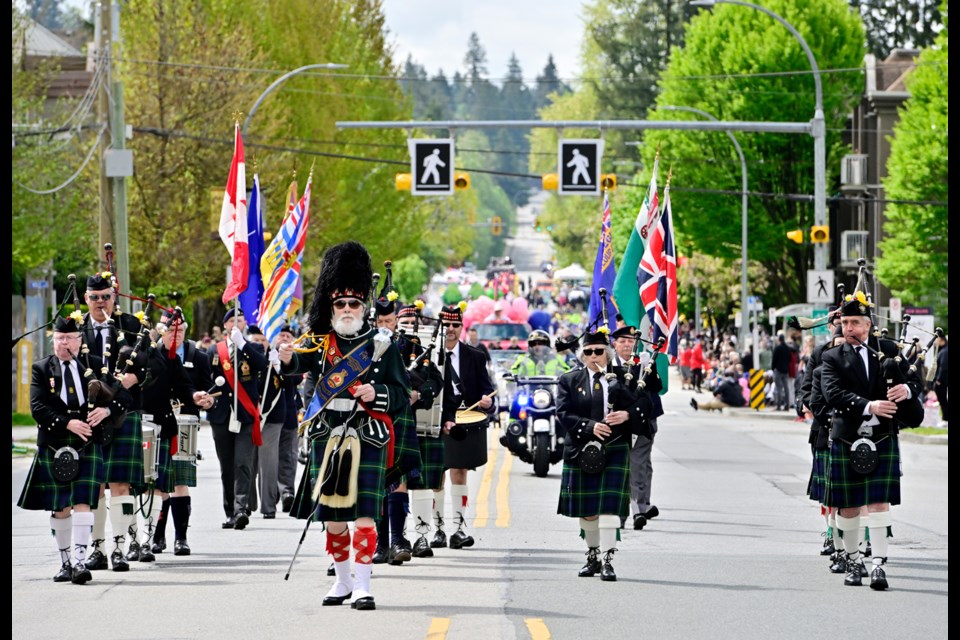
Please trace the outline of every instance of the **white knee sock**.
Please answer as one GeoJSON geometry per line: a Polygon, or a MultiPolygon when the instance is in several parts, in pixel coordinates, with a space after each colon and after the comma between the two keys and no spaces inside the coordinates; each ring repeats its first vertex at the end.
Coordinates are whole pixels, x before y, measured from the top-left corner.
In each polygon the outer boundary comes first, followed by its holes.
{"type": "Polygon", "coordinates": [[[159,493],[154,495],[150,509],[145,520],[145,543],[149,545],[162,508],[162,501],[159,493]]]}
{"type": "Polygon", "coordinates": [[[870,517],[870,525],[873,565],[882,564],[886,559],[888,552],[888,529],[892,524],[892,519],[889,511],[884,511],[880,512],[871,512],[870,517]]]}
{"type": "Polygon", "coordinates": [[[93,524],[94,524],[94,514],[91,512],[78,512],[73,514],[73,525],[72,529],[74,544],[74,558],[77,564],[86,562],[87,556],[87,547],[90,542],[93,524]]]}
{"type": "Polygon", "coordinates": [[[434,503],[433,501],[433,515],[438,531],[443,531],[443,525],[444,521],[443,516],[445,508],[445,489],[433,490],[434,503]]]}
{"type": "Polygon", "coordinates": [[[100,542],[106,541],[105,531],[107,519],[107,498],[105,494],[99,499],[97,508],[93,510],[94,518],[92,537],[95,547],[100,542]]]}
{"type": "Polygon", "coordinates": [[[617,546],[617,535],[620,524],[619,516],[606,514],[599,516],[598,521],[600,550],[605,553],[611,550],[615,550],[617,546]]]}
{"type": "Polygon", "coordinates": [[[348,560],[334,562],[334,567],[336,575],[336,580],[333,586],[327,594],[327,596],[336,597],[341,597],[350,594],[353,590],[353,579],[351,575],[351,561],[348,556],[348,560]]]}
{"type": "Polygon", "coordinates": [[[826,531],[830,533],[830,520],[829,509],[826,507],[821,505],[821,509],[823,517],[825,521],[826,527],[826,531]]]}
{"type": "Polygon", "coordinates": [[[849,518],[837,515],[836,519],[838,528],[842,533],[843,546],[852,561],[860,558],[860,542],[862,539],[864,529],[860,525],[860,521],[861,517],[859,515],[849,518]]]}
{"type": "MultiPolygon", "coordinates": [[[[828,517],[828,526],[832,532],[834,539],[838,539],[838,532],[836,519],[837,515],[837,510],[829,507],[830,511],[828,517]]],[[[835,544],[835,548],[836,547],[840,546],[835,544]]]]}
{"type": "Polygon", "coordinates": [[[427,490],[410,490],[409,494],[410,498],[410,511],[413,528],[418,537],[422,535],[426,535],[430,532],[431,512],[433,501],[433,496],[431,491],[427,490]]]}
{"type": "Polygon", "coordinates": [[[468,505],[468,486],[465,484],[451,484],[451,495],[453,506],[452,512],[454,524],[462,528],[466,528],[466,521],[468,505]]]}
{"type": "Polygon", "coordinates": [[[354,563],[354,577],[353,598],[354,600],[371,595],[370,588],[370,584],[372,572],[372,564],[354,563]]]}
{"type": "Polygon", "coordinates": [[[109,516],[114,539],[114,548],[124,552],[123,544],[126,539],[129,528],[136,523],[135,508],[135,498],[132,496],[111,496],[109,516]]]}
{"type": "Polygon", "coordinates": [[[870,515],[861,513],[859,527],[860,527],[859,538],[859,544],[861,553],[865,553],[866,547],[866,533],[870,526],[870,515]]]}
{"type": "Polygon", "coordinates": [[[51,515],[50,522],[51,530],[54,536],[58,551],[60,555],[61,563],[68,563],[70,559],[72,531],[72,515],[65,518],[56,518],[51,515]]]}
{"type": "Polygon", "coordinates": [[[589,548],[596,548],[600,546],[599,537],[599,526],[598,519],[588,520],[584,518],[579,518],[579,522],[584,540],[589,548]]]}

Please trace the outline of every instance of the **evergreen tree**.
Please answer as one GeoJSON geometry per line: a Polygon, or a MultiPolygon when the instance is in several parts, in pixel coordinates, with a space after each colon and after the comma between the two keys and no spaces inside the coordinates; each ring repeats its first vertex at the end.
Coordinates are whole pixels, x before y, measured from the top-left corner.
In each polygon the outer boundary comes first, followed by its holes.
{"type": "Polygon", "coordinates": [[[536,85],[533,94],[534,109],[538,111],[542,108],[550,104],[549,94],[554,93],[562,95],[571,91],[570,87],[561,80],[558,75],[557,70],[552,54],[549,54],[547,62],[541,73],[536,78],[536,85]]]}
{"type": "Polygon", "coordinates": [[[941,9],[931,0],[850,0],[850,6],[860,13],[865,27],[868,51],[881,59],[885,59],[894,48],[925,48],[933,43],[942,24],[941,9]]]}

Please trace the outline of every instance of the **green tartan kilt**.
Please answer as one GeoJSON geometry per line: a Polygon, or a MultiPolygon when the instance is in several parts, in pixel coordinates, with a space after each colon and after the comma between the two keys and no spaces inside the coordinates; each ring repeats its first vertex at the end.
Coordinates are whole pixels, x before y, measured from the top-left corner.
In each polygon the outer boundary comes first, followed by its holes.
{"type": "Polygon", "coordinates": [[[611,444],[605,444],[606,464],[602,472],[597,474],[584,473],[580,468],[578,458],[570,462],[564,461],[558,509],[558,514],[570,517],[586,517],[604,514],[625,517],[629,515],[629,441],[622,437],[611,444]]]}
{"type": "Polygon", "coordinates": [[[38,448],[17,504],[22,508],[32,510],[58,511],[77,504],[86,504],[95,509],[99,503],[100,489],[105,477],[105,469],[101,445],[91,442],[81,452],[80,447],[85,443],[75,434],[70,433],[66,444],[80,452],[78,475],[72,482],[63,483],[56,480],[53,474],[54,451],[46,446],[38,448]]]}
{"type": "Polygon", "coordinates": [[[142,420],[140,412],[129,412],[121,427],[115,431],[113,439],[110,445],[103,448],[105,467],[106,483],[129,483],[131,487],[131,495],[135,495],[145,488],[144,476],[143,455],[142,420]]]}
{"type": "Polygon", "coordinates": [[[158,477],[154,488],[165,493],[172,493],[177,486],[197,487],[197,481],[196,464],[185,460],[173,460],[171,451],[173,438],[160,440],[160,463],[158,467],[158,477]]]}
{"type": "Polygon", "coordinates": [[[407,489],[425,489],[438,490],[442,487],[444,468],[444,445],[441,437],[433,437],[418,435],[420,454],[421,458],[420,475],[416,478],[407,478],[407,489]]]}
{"type": "Polygon", "coordinates": [[[876,469],[868,475],[861,474],[854,470],[851,463],[850,445],[838,440],[832,441],[829,464],[827,470],[824,505],[837,508],[852,508],[877,503],[901,504],[900,479],[902,474],[900,460],[899,444],[897,436],[889,436],[876,443],[879,460],[876,469]]]}
{"type": "Polygon", "coordinates": [[[394,436],[394,459],[390,468],[385,473],[385,486],[402,481],[405,475],[408,482],[414,477],[419,477],[422,469],[421,453],[418,443],[419,438],[416,432],[416,425],[413,412],[406,408],[392,416],[392,421],[394,436]]]}
{"type": "MultiPolygon", "coordinates": [[[[360,466],[358,472],[358,481],[357,500],[353,507],[336,509],[318,505],[313,521],[336,522],[350,522],[362,517],[367,517],[380,520],[385,490],[385,468],[387,460],[387,445],[379,448],[360,441],[360,466]]],[[[312,442],[309,467],[302,475],[290,515],[298,519],[310,518],[311,510],[314,506],[312,494],[322,463],[322,459],[328,438],[321,438],[312,442]]]]}
{"type": "Polygon", "coordinates": [[[822,503],[825,497],[826,485],[826,471],[829,465],[830,457],[830,453],[829,449],[824,449],[820,450],[812,448],[813,458],[811,473],[808,484],[807,492],[810,499],[822,503]]]}

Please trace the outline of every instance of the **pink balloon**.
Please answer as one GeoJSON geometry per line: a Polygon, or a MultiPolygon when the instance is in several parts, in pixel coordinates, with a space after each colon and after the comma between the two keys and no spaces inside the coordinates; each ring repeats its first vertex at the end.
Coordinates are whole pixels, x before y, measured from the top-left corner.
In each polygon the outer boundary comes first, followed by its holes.
{"type": "Polygon", "coordinates": [[[519,297],[515,297],[512,301],[507,313],[510,318],[516,322],[525,323],[529,316],[528,302],[525,298],[519,297]]]}

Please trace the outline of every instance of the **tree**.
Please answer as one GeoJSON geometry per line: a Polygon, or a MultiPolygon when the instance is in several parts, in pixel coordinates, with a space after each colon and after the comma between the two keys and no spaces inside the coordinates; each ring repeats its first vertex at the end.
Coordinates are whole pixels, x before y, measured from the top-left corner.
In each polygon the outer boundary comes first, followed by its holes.
{"type": "Polygon", "coordinates": [[[888,174],[883,181],[886,198],[893,200],[914,200],[940,202],[933,205],[889,203],[885,210],[884,238],[879,245],[881,253],[876,262],[876,277],[895,294],[919,304],[932,304],[946,325],[948,310],[948,206],[948,88],[947,81],[948,33],[945,26],[932,45],[920,54],[916,65],[904,82],[911,95],[900,111],[900,117],[890,138],[891,150],[887,165],[888,174]],[[931,255],[944,258],[931,260],[931,255]]]}
{"type": "Polygon", "coordinates": [[[393,263],[393,282],[402,302],[410,304],[421,292],[423,288],[428,282],[429,276],[426,262],[419,255],[408,255],[398,260],[393,263]]]}
{"type": "Polygon", "coordinates": [[[941,9],[931,0],[850,0],[850,6],[861,15],[866,31],[868,51],[883,60],[894,48],[922,48],[930,46],[933,42],[941,25],[941,9]]]}
{"type": "Polygon", "coordinates": [[[557,70],[552,54],[550,54],[543,70],[536,78],[535,88],[533,94],[534,109],[538,111],[543,108],[549,105],[552,99],[550,94],[555,94],[559,97],[571,91],[570,86],[566,84],[559,78],[557,70]]]}
{"type": "MultiPolygon", "coordinates": [[[[800,122],[809,121],[814,111],[814,90],[809,64],[800,44],[778,22],[760,12],[733,5],[717,5],[712,11],[702,12],[689,22],[684,49],[675,49],[661,78],[657,105],[679,105],[702,109],[722,120],[800,122]],[[757,75],[763,72],[779,72],[783,75],[757,75]]],[[[672,165],[674,190],[671,194],[676,232],[689,240],[695,251],[718,257],[738,256],[741,242],[740,196],[686,192],[684,188],[734,190],[740,187],[740,163],[727,136],[721,132],[645,131],[641,152],[645,166],[651,166],[657,145],[662,144],[660,166],[664,176],[672,165]]],[[[787,229],[811,226],[814,206],[787,198],[750,198],[748,216],[749,258],[767,265],[772,276],[753,285],[768,303],[778,307],[800,299],[808,264],[805,256],[784,238],[787,229]]],[[[862,23],[841,0],[772,0],[764,5],[785,18],[803,35],[822,69],[859,68],[864,54],[862,23]]],[[[736,133],[748,165],[750,190],[774,194],[813,194],[813,144],[808,136],[795,135],[736,133]]],[[[827,133],[827,185],[835,184],[839,157],[847,152],[840,137],[853,100],[861,93],[859,74],[823,74],[823,104],[827,133]]],[[[682,119],[691,117],[684,113],[653,110],[650,119],[682,119]]]]}

